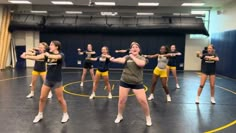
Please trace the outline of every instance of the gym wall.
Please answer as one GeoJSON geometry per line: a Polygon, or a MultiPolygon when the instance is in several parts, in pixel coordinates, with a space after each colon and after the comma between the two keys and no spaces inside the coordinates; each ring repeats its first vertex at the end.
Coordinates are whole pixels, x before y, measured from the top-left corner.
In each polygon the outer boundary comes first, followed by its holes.
{"type": "MultiPolygon", "coordinates": [[[[88,43],[94,44],[93,45],[93,49],[98,53],[95,55],[99,56],[101,53],[101,47],[105,45],[109,47],[110,53],[111,55],[115,57],[123,56],[126,54],[118,54],[114,53],[115,50],[120,49],[127,49],[130,47],[130,43],[133,41],[137,41],[141,45],[143,54],[153,54],[158,53],[161,45],[167,45],[176,44],[178,51],[179,51],[184,55],[185,51],[185,35],[161,34],[144,34],[114,33],[108,33],[110,34],[104,33],[68,33],[49,33],[41,32],[40,35],[40,41],[44,41],[48,43],[52,40],[58,40],[62,42],[62,50],[65,54],[65,57],[66,67],[82,67],[82,64],[77,64],[78,60],[82,61],[84,60],[84,56],[79,56],[77,50],[77,48],[86,49],[88,43]]],[[[149,69],[153,69],[156,65],[156,59],[150,59],[148,65],[144,68],[149,69]]],[[[120,68],[123,66],[122,65],[111,63],[110,67],[113,68],[120,68]]],[[[180,64],[184,64],[184,56],[179,56],[178,61],[180,64]]],[[[178,67],[179,70],[183,70],[183,67],[178,67]]],[[[96,63],[95,66],[96,68],[96,63]]]]}

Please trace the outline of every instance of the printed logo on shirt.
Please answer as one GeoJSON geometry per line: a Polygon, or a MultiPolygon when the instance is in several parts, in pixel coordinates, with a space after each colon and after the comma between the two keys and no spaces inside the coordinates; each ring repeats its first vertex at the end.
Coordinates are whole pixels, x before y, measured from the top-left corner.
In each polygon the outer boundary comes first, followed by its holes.
{"type": "Polygon", "coordinates": [[[48,59],[47,61],[47,65],[57,65],[57,61],[59,60],[56,59],[48,59]]]}

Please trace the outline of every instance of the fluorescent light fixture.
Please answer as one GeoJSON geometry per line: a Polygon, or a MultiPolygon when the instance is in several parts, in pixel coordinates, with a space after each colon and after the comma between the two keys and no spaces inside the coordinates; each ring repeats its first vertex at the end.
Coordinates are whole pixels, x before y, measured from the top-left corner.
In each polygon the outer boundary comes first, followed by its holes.
{"type": "Polygon", "coordinates": [[[32,10],[29,12],[34,13],[42,13],[43,14],[48,12],[46,11],[40,11],[32,10]]]}
{"type": "Polygon", "coordinates": [[[203,15],[209,12],[207,11],[191,11],[191,14],[198,15],[203,15]]]}
{"type": "Polygon", "coordinates": [[[115,6],[116,5],[115,2],[95,2],[95,5],[104,6],[115,6]]]}
{"type": "Polygon", "coordinates": [[[20,0],[22,1],[17,0],[19,1],[15,0],[9,0],[8,2],[15,4],[31,4],[31,2],[26,0],[20,0]]]}
{"type": "Polygon", "coordinates": [[[119,13],[115,12],[101,12],[101,15],[104,16],[115,16],[119,13]]]}
{"type": "Polygon", "coordinates": [[[174,16],[189,16],[191,14],[187,13],[173,13],[174,16]]]}
{"type": "Polygon", "coordinates": [[[59,5],[73,5],[73,2],[69,1],[51,1],[52,4],[59,5]]]}
{"type": "Polygon", "coordinates": [[[82,14],[82,11],[67,11],[64,13],[69,14],[82,14]]]}
{"type": "Polygon", "coordinates": [[[159,3],[150,3],[144,2],[140,2],[139,1],[138,6],[159,6],[159,3]]]}
{"type": "Polygon", "coordinates": [[[204,3],[183,3],[182,6],[204,6],[206,4],[204,3]]]}
{"type": "Polygon", "coordinates": [[[140,15],[149,16],[154,15],[154,13],[149,13],[143,12],[139,12],[135,14],[140,15]]]}

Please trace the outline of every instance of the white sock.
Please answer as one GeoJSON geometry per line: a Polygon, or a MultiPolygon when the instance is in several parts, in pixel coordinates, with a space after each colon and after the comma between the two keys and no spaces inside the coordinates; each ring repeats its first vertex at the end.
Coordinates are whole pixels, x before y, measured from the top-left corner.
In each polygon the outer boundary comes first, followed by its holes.
{"type": "Polygon", "coordinates": [[[43,112],[38,112],[38,115],[43,115],[43,112]]]}

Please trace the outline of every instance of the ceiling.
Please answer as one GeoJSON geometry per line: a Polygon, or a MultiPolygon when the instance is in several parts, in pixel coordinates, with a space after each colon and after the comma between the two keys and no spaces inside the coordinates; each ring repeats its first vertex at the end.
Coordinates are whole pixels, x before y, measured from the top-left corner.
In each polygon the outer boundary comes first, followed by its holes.
{"type": "Polygon", "coordinates": [[[154,15],[169,15],[175,13],[190,13],[192,9],[193,10],[210,10],[211,8],[220,7],[234,1],[235,0],[91,0],[93,2],[115,2],[117,6],[88,6],[90,0],[67,0],[71,1],[75,4],[73,5],[59,5],[61,6],[51,4],[51,0],[28,0],[32,2],[32,4],[28,5],[15,5],[8,2],[8,0],[0,0],[0,4],[3,4],[9,6],[15,12],[13,13],[25,14],[30,13],[31,10],[44,10],[49,11],[47,15],[56,14],[62,14],[66,12],[64,11],[82,11],[83,13],[82,15],[96,15],[100,13],[101,12],[118,12],[119,16],[132,15],[130,16],[136,15],[137,12],[152,12],[156,14],[154,15]],[[139,2],[156,2],[160,3],[159,6],[155,7],[143,7],[137,6],[138,1],[139,2]],[[184,3],[193,3],[196,2],[201,2],[205,3],[205,5],[201,7],[182,7],[181,4],[184,3]]]}

